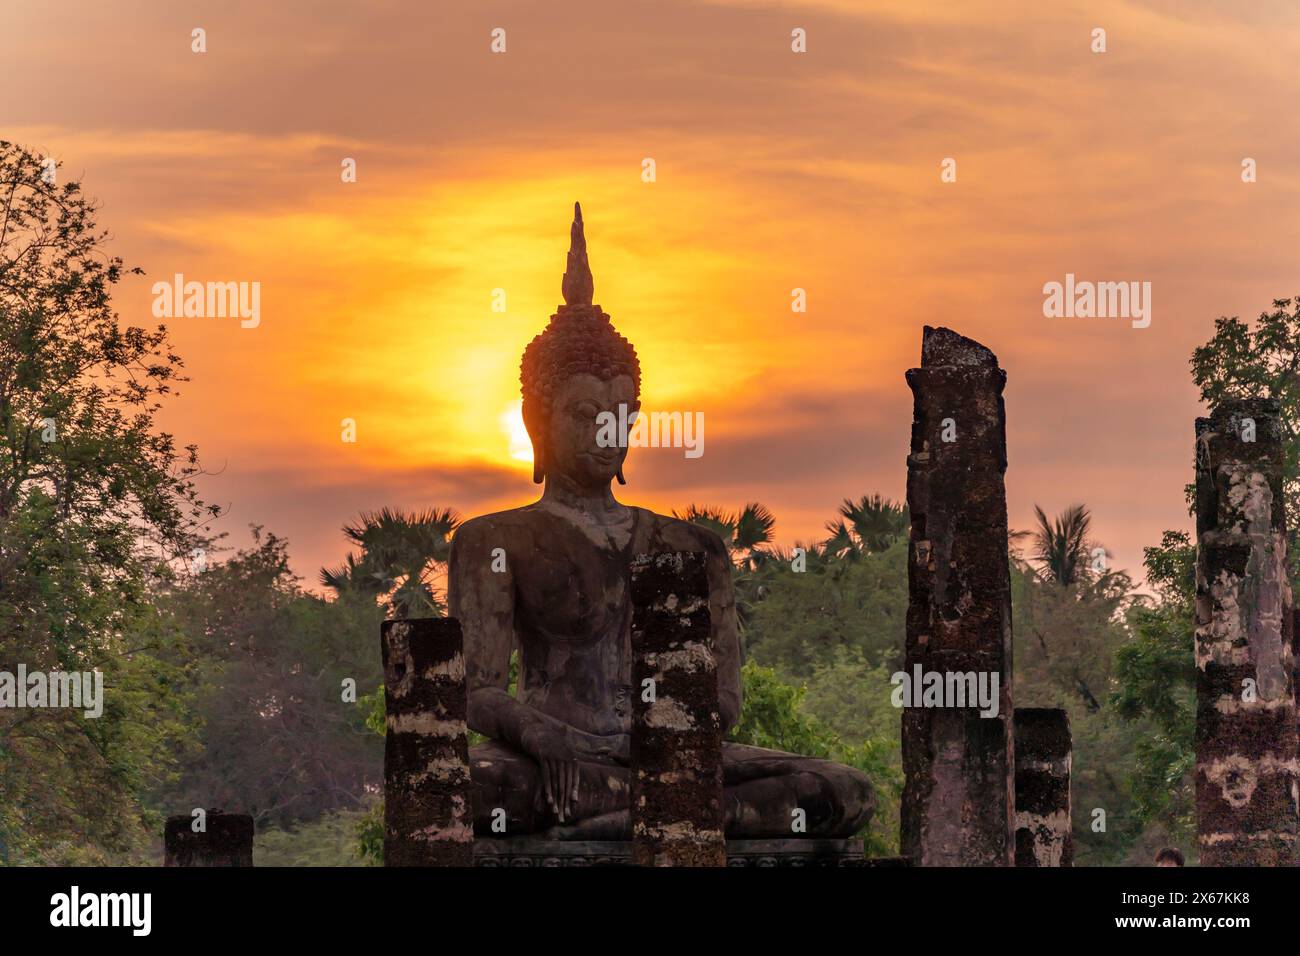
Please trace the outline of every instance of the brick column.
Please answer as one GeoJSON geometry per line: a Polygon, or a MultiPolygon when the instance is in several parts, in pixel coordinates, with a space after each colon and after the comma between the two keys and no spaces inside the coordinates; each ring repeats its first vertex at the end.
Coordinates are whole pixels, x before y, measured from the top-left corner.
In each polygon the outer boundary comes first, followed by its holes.
{"type": "Polygon", "coordinates": [[[1197,580],[1195,654],[1197,669],[1196,802],[1200,863],[1206,866],[1286,866],[1294,864],[1297,832],[1297,730],[1293,675],[1293,612],[1286,563],[1286,541],[1283,493],[1283,427],[1277,401],[1253,399],[1227,402],[1196,423],[1197,580]]]}
{"type": "Polygon", "coordinates": [[[473,861],[472,804],[466,725],[467,697],[460,622],[453,618],[385,621],[380,630],[385,683],[386,720],[384,846],[385,866],[471,866],[473,861]]]}
{"type": "Polygon", "coordinates": [[[921,366],[905,374],[915,400],[907,488],[911,525],[905,658],[906,676],[942,674],[946,706],[931,706],[912,700],[902,717],[902,754],[905,778],[900,811],[902,853],[921,866],[1011,865],[1014,772],[1011,693],[1012,653],[1008,529],[1004,481],[1006,465],[1005,414],[1002,393],[1006,377],[991,350],[950,330],[924,328],[921,366]],[[971,677],[996,686],[997,715],[983,717],[975,706],[955,706],[955,688],[971,677]]]}
{"type": "Polygon", "coordinates": [[[1015,866],[1020,867],[1070,867],[1073,861],[1073,846],[1070,783],[1072,748],[1069,715],[1063,708],[1016,708],[1014,712],[1015,774],[1015,866]]]}
{"type": "Polygon", "coordinates": [[[643,866],[725,866],[722,803],[721,721],[719,712],[716,661],[713,653],[705,554],[700,551],[637,555],[631,566],[633,706],[631,740],[631,819],[633,835],[632,860],[643,866]]]}
{"type": "Polygon", "coordinates": [[[228,814],[218,810],[209,810],[204,816],[204,832],[194,832],[195,817],[187,814],[169,816],[165,824],[165,867],[251,867],[254,835],[253,816],[246,814],[228,814]]]}

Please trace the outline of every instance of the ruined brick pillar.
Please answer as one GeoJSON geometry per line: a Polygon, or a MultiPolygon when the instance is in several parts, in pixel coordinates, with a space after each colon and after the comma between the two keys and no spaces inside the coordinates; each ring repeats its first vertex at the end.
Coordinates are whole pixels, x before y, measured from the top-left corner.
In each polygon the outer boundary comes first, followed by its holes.
{"type": "Polygon", "coordinates": [[[1293,628],[1292,597],[1287,576],[1283,478],[1283,429],[1278,402],[1264,398],[1226,402],[1196,423],[1196,495],[1197,533],[1195,658],[1197,668],[1196,803],[1200,864],[1207,866],[1285,866],[1294,864],[1297,832],[1297,732],[1293,674],[1293,628]]]}
{"type": "Polygon", "coordinates": [[[472,806],[466,723],[467,697],[461,626],[455,618],[384,621],[381,631],[386,711],[384,842],[385,866],[471,866],[473,861],[472,806]]]}
{"type": "Polygon", "coordinates": [[[701,551],[637,555],[631,565],[632,633],[631,821],[633,837],[632,862],[644,866],[724,866],[722,743],[716,662],[712,646],[706,556],[701,551]]]}
{"type": "Polygon", "coordinates": [[[1069,715],[1063,708],[1016,708],[1014,712],[1015,773],[1015,866],[1020,867],[1070,867],[1073,862],[1073,846],[1070,783],[1072,748],[1069,715]]]}
{"type": "Polygon", "coordinates": [[[195,832],[196,818],[193,814],[172,815],[166,820],[164,835],[165,852],[164,867],[253,867],[254,822],[250,814],[230,814],[214,809],[205,812],[202,818],[202,832],[195,832]]]}
{"type": "Polygon", "coordinates": [[[905,778],[900,810],[901,852],[920,866],[1012,865],[1013,857],[1014,770],[1011,693],[1012,647],[1008,528],[1004,481],[1006,465],[1005,414],[1002,393],[1006,377],[991,350],[946,328],[924,328],[921,366],[905,374],[915,400],[906,494],[911,518],[905,673],[919,685],[931,674],[941,675],[940,706],[925,706],[927,696],[910,702],[902,716],[902,755],[905,778]],[[984,680],[996,705],[996,715],[985,716],[967,699],[961,707],[958,691],[969,690],[972,680],[984,680]]]}

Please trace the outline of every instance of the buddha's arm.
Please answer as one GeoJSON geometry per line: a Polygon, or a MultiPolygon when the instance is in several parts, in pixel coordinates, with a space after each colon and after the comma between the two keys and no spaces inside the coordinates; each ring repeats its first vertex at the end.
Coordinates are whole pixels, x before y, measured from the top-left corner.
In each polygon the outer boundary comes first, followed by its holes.
{"type": "Polygon", "coordinates": [[[449,560],[448,585],[449,613],[462,623],[468,694],[468,725],[474,731],[522,750],[524,733],[533,726],[563,731],[564,724],[527,706],[509,694],[509,662],[514,643],[514,575],[506,558],[494,561],[493,550],[505,547],[506,534],[495,531],[490,522],[480,519],[466,523],[455,535],[449,560]]]}

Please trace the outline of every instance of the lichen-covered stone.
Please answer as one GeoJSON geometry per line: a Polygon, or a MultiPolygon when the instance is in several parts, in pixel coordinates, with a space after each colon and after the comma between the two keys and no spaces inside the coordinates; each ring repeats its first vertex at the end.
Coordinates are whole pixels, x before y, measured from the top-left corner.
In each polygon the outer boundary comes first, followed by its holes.
{"type": "Polygon", "coordinates": [[[1072,754],[1070,723],[1067,711],[1056,708],[1017,708],[1014,712],[1015,774],[1015,863],[1017,867],[1069,867],[1073,861],[1073,845],[1070,791],[1072,754]]]}
{"type": "Polygon", "coordinates": [[[384,849],[386,866],[473,866],[472,805],[466,722],[467,698],[460,623],[454,618],[386,621],[380,630],[385,682],[386,719],[384,849]]]}
{"type": "Polygon", "coordinates": [[[700,551],[637,555],[631,565],[633,702],[631,740],[631,810],[633,863],[644,866],[721,866],[726,864],[722,811],[722,739],[716,662],[712,647],[706,555],[700,551]]]}
{"type": "Polygon", "coordinates": [[[902,853],[921,866],[1012,865],[1013,765],[1011,722],[1011,614],[1004,476],[1006,465],[1005,414],[1002,393],[1006,377],[991,350],[950,330],[924,328],[921,365],[905,375],[915,398],[907,488],[911,527],[905,671],[910,675],[919,664],[925,672],[960,672],[998,676],[998,716],[983,718],[975,707],[907,707],[902,717],[902,752],[905,780],[900,810],[902,853]]]}
{"type": "Polygon", "coordinates": [[[1283,482],[1283,429],[1278,402],[1266,398],[1227,402],[1196,422],[1197,585],[1195,655],[1197,669],[1196,804],[1201,865],[1211,866],[1293,866],[1297,834],[1297,744],[1293,607],[1287,572],[1283,482]]]}
{"type": "Polygon", "coordinates": [[[251,815],[227,813],[215,809],[205,812],[202,832],[194,832],[195,817],[191,814],[169,816],[165,824],[164,838],[165,854],[164,865],[170,867],[251,867],[254,835],[254,823],[251,815]]]}

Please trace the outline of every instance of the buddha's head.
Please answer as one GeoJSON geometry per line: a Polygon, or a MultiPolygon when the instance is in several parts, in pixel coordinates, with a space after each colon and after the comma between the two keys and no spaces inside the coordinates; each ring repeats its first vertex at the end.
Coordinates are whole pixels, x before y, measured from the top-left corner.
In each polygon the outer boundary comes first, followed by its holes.
{"type": "Polygon", "coordinates": [[[622,465],[628,449],[624,446],[602,447],[596,438],[602,429],[598,417],[603,411],[618,416],[622,405],[628,417],[639,408],[640,367],[634,347],[612,327],[609,316],[592,303],[593,281],[588,262],[580,207],[576,204],[567,269],[561,285],[565,302],[551,318],[547,328],[526,347],[521,365],[522,415],[534,449],[534,482],[541,483],[549,475],[562,475],[585,489],[606,486],[616,477],[623,484],[622,465]]]}

